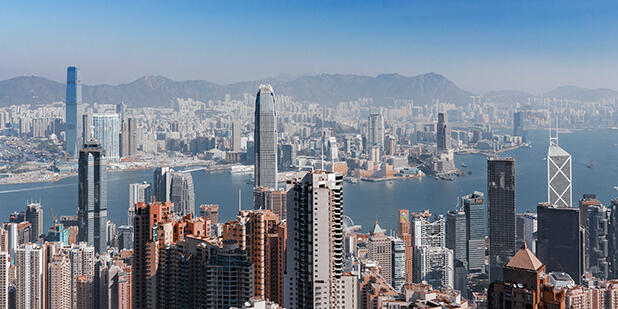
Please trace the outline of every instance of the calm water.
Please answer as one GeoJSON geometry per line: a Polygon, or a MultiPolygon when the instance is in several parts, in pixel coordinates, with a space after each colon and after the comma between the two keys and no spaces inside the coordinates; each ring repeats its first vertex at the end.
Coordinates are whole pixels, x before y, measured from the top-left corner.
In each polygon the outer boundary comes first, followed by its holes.
{"type": "MultiPolygon", "coordinates": [[[[457,166],[464,161],[472,170],[473,174],[458,178],[454,181],[436,181],[431,177],[392,182],[344,184],[344,212],[358,224],[363,225],[363,230],[368,230],[377,218],[384,228],[395,229],[398,209],[405,208],[415,211],[428,209],[433,213],[443,213],[455,207],[458,197],[474,190],[486,192],[486,157],[479,155],[456,156],[457,166]]],[[[582,131],[560,135],[560,145],[573,155],[573,195],[575,202],[584,193],[595,193],[602,202],[608,204],[610,199],[618,196],[613,187],[618,185],[618,145],[618,131],[582,131]],[[587,168],[589,161],[596,166],[592,169],[587,168]]],[[[51,183],[40,183],[0,186],[0,221],[8,220],[8,215],[15,210],[22,210],[29,199],[40,200],[44,207],[46,228],[51,224],[50,207],[58,216],[77,213],[77,180],[75,176],[51,183]]],[[[516,158],[516,202],[519,212],[528,209],[535,210],[538,202],[546,200],[546,172],[547,131],[532,131],[529,138],[533,143],[533,149],[521,148],[502,154],[516,158]]],[[[236,215],[238,207],[238,191],[241,190],[243,210],[252,207],[252,186],[246,183],[248,176],[231,175],[227,173],[209,174],[198,170],[192,173],[195,187],[196,204],[215,203],[220,205],[220,220],[228,220],[236,215]]],[[[119,224],[126,224],[126,211],[128,207],[128,184],[143,181],[152,181],[152,172],[148,170],[113,173],[108,173],[108,211],[110,219],[119,224]]]]}

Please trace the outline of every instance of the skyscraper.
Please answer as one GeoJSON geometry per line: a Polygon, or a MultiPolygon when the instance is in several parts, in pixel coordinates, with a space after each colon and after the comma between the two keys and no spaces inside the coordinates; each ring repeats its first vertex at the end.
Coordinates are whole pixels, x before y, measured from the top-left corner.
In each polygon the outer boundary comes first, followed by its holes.
{"type": "Polygon", "coordinates": [[[406,283],[413,283],[412,273],[413,275],[413,255],[414,253],[412,241],[412,236],[410,230],[410,219],[408,210],[401,209],[399,212],[398,231],[398,235],[403,241],[405,245],[405,263],[406,283]]]}
{"type": "Polygon", "coordinates": [[[412,213],[412,227],[414,243],[413,272],[414,282],[419,283],[426,281],[436,289],[444,287],[453,288],[454,284],[454,259],[453,250],[446,247],[445,226],[445,220],[444,216],[440,215],[433,221],[431,221],[431,213],[426,210],[423,212],[412,213]]]}
{"type": "Polygon", "coordinates": [[[133,220],[135,213],[135,204],[139,202],[150,203],[152,200],[152,186],[148,183],[144,181],[143,183],[137,183],[129,184],[129,199],[128,216],[127,225],[133,226],[133,220]]]}
{"type": "Polygon", "coordinates": [[[168,167],[158,167],[154,169],[153,176],[153,200],[165,202],[166,201],[171,201],[171,187],[173,170],[168,167]]]}
{"type": "Polygon", "coordinates": [[[384,118],[382,114],[371,114],[368,116],[367,149],[371,149],[372,146],[376,146],[384,147],[384,118]]]}
{"type": "Polygon", "coordinates": [[[104,155],[104,151],[97,142],[89,144],[85,144],[83,149],[79,151],[78,174],[79,187],[78,194],[79,207],[78,210],[79,240],[84,241],[95,248],[97,253],[106,252],[107,248],[107,194],[106,161],[104,155]]]}
{"type": "Polygon", "coordinates": [[[44,248],[36,244],[28,243],[22,245],[15,250],[16,282],[16,309],[42,309],[45,305],[44,275],[45,271],[44,255],[44,248]]]}
{"type": "Polygon", "coordinates": [[[393,288],[398,291],[401,291],[401,289],[406,282],[407,278],[406,269],[406,248],[405,241],[400,238],[394,238],[391,242],[391,251],[392,255],[391,264],[392,272],[391,270],[392,284],[393,288]]]}
{"type": "Polygon", "coordinates": [[[11,264],[10,260],[10,256],[8,252],[0,250],[0,309],[9,309],[8,297],[9,287],[9,280],[10,282],[9,276],[10,264],[11,264]]]}
{"type": "Polygon", "coordinates": [[[286,198],[287,198],[285,190],[274,190],[270,188],[260,187],[255,187],[253,197],[254,195],[254,209],[267,209],[273,211],[281,220],[285,220],[287,217],[287,203],[286,198]]]}
{"type": "Polygon", "coordinates": [[[61,309],[72,309],[71,300],[71,263],[69,257],[63,254],[57,254],[51,257],[47,265],[47,292],[48,298],[47,300],[48,308],[61,309]]]}
{"type": "Polygon", "coordinates": [[[548,150],[547,163],[548,179],[547,177],[548,189],[548,203],[555,205],[568,207],[572,207],[572,166],[571,155],[559,146],[557,138],[550,138],[550,145],[548,150]]]}
{"type": "Polygon", "coordinates": [[[467,259],[467,229],[466,214],[463,208],[456,210],[447,212],[446,237],[446,247],[453,250],[455,259],[460,261],[467,267],[468,264],[467,259]]]}
{"type": "Polygon", "coordinates": [[[487,163],[488,218],[489,250],[490,283],[502,279],[503,268],[513,255],[515,251],[515,242],[516,238],[515,221],[516,210],[515,205],[515,161],[511,158],[507,158],[489,157],[487,163]]]}
{"type": "Polygon", "coordinates": [[[392,239],[386,235],[386,231],[380,227],[376,220],[374,227],[369,236],[368,247],[368,259],[377,262],[380,269],[380,274],[388,283],[392,283],[392,245],[391,243],[392,239]]]}
{"type": "Polygon", "coordinates": [[[80,69],[74,66],[68,66],[67,71],[66,100],[66,128],[65,132],[66,136],[66,149],[72,159],[76,157],[83,141],[81,140],[82,128],[82,99],[81,76],[80,69]]]}
{"type": "Polygon", "coordinates": [[[30,241],[35,242],[44,234],[43,229],[43,211],[40,203],[28,203],[25,214],[26,221],[30,222],[31,226],[31,232],[30,241]]]}
{"type": "Polygon", "coordinates": [[[239,121],[234,121],[232,124],[232,143],[231,147],[233,152],[240,152],[241,150],[241,126],[239,121]]]}
{"type": "Polygon", "coordinates": [[[183,216],[189,214],[195,215],[195,195],[194,190],[193,179],[190,173],[181,173],[177,172],[172,175],[171,194],[170,199],[174,204],[174,212],[183,216]]]}
{"type": "Polygon", "coordinates": [[[438,120],[436,130],[437,150],[440,152],[444,152],[450,148],[450,140],[451,138],[450,133],[450,129],[447,124],[446,113],[438,113],[438,120]]]}
{"type": "Polygon", "coordinates": [[[255,110],[255,126],[254,137],[255,167],[254,171],[255,175],[255,186],[263,186],[277,189],[277,154],[278,150],[277,143],[277,132],[276,105],[274,93],[272,86],[268,85],[261,85],[257,94],[255,110]]]}
{"type": "Polygon", "coordinates": [[[285,276],[285,306],[290,309],[309,308],[333,308],[337,292],[336,280],[340,279],[343,273],[343,232],[342,228],[343,204],[343,175],[321,171],[307,173],[301,180],[297,180],[288,192],[288,217],[287,228],[289,229],[287,241],[287,270],[285,276]]]}
{"type": "Polygon", "coordinates": [[[470,271],[482,271],[485,265],[485,238],[487,234],[486,229],[486,210],[484,204],[484,196],[482,192],[475,191],[474,193],[462,197],[461,199],[466,219],[466,249],[467,253],[466,257],[467,263],[467,269],[470,271]]]}
{"type": "Polygon", "coordinates": [[[93,137],[101,146],[105,151],[105,157],[109,160],[118,160],[120,156],[119,147],[120,139],[120,122],[117,114],[94,114],[92,118],[93,132],[93,137]]]}
{"type": "Polygon", "coordinates": [[[537,242],[536,243],[538,257],[546,264],[548,271],[558,271],[568,273],[576,283],[581,283],[581,276],[585,270],[584,254],[585,240],[583,236],[585,231],[580,227],[580,209],[546,203],[540,203],[537,208],[538,220],[537,242]]]}
{"type": "Polygon", "coordinates": [[[526,134],[524,122],[525,120],[525,113],[521,111],[516,111],[513,116],[513,136],[517,136],[521,137],[524,142],[526,141],[526,134]]]}
{"type": "Polygon", "coordinates": [[[604,206],[601,202],[596,199],[596,195],[592,194],[584,194],[583,198],[579,200],[580,216],[580,226],[585,230],[584,240],[585,244],[586,268],[594,277],[604,280],[610,279],[611,267],[613,262],[609,250],[609,243],[611,238],[609,231],[608,226],[611,221],[611,209],[604,206]]]}
{"type": "Polygon", "coordinates": [[[137,151],[136,137],[137,133],[136,118],[128,118],[122,120],[120,135],[120,151],[119,155],[122,157],[131,157],[135,155],[137,151]]]}

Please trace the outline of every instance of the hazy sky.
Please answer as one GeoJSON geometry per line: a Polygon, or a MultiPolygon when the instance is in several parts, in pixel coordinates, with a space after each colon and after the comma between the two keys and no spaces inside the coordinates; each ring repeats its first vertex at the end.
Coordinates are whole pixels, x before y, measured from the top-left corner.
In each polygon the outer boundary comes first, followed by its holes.
{"type": "Polygon", "coordinates": [[[194,1],[131,1],[130,5],[122,1],[0,1],[0,79],[36,74],[60,81],[65,79],[66,65],[75,64],[81,66],[84,84],[129,82],[145,75],[162,75],[177,80],[201,79],[224,83],[263,78],[280,74],[348,73],[374,75],[393,72],[410,75],[432,72],[443,74],[464,89],[479,93],[501,89],[515,89],[538,93],[566,84],[587,87],[604,87],[618,89],[618,1],[306,1],[194,1]]]}

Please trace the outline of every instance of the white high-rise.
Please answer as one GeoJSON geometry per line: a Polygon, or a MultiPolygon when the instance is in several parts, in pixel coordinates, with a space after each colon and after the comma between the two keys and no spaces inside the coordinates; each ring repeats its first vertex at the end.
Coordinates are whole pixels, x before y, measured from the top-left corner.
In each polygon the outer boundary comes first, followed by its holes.
{"type": "Polygon", "coordinates": [[[143,202],[147,203],[151,201],[152,191],[152,186],[146,182],[141,183],[137,183],[129,184],[129,201],[128,216],[127,225],[133,226],[133,219],[135,215],[135,204],[139,202],[143,202]]]}
{"type": "Polygon", "coordinates": [[[93,137],[101,146],[105,151],[105,157],[109,160],[119,160],[120,126],[120,119],[118,114],[94,114],[92,118],[93,132],[94,133],[93,137]]]}
{"type": "Polygon", "coordinates": [[[15,249],[16,281],[16,309],[42,309],[44,306],[44,301],[45,297],[44,292],[44,249],[37,244],[27,243],[15,249]]]}
{"type": "Polygon", "coordinates": [[[380,146],[382,150],[384,146],[384,118],[382,114],[370,114],[368,117],[367,147],[369,148],[373,146],[380,146]]]}
{"type": "Polygon", "coordinates": [[[284,306],[289,309],[312,308],[340,308],[338,301],[341,297],[338,283],[343,274],[343,257],[344,253],[343,242],[343,176],[335,173],[320,171],[307,173],[301,180],[297,180],[287,194],[287,229],[288,227],[286,273],[284,277],[284,306]]]}
{"type": "Polygon", "coordinates": [[[261,85],[257,94],[255,106],[255,121],[254,144],[255,167],[254,172],[255,186],[260,187],[269,187],[277,190],[277,155],[278,151],[277,142],[277,133],[276,104],[274,92],[272,86],[268,85],[261,85]]]}
{"type": "Polygon", "coordinates": [[[550,139],[547,160],[547,166],[548,176],[547,180],[548,184],[548,202],[551,204],[566,207],[572,207],[572,164],[571,155],[559,146],[557,137],[550,139]]]}

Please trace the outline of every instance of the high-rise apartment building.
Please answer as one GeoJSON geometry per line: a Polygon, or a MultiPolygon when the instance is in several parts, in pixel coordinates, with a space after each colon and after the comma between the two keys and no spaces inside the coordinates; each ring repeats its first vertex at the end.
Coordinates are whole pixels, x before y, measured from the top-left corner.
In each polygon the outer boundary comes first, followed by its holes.
{"type": "Polygon", "coordinates": [[[71,301],[71,262],[69,256],[62,254],[56,254],[49,259],[47,266],[47,300],[48,308],[69,309],[73,308],[71,301]]]}
{"type": "Polygon", "coordinates": [[[567,272],[576,283],[580,283],[582,274],[585,272],[585,260],[584,262],[585,247],[584,230],[580,225],[580,209],[570,207],[554,205],[547,203],[540,203],[537,208],[538,222],[537,240],[536,243],[538,257],[545,263],[548,271],[567,272]]]}
{"type": "Polygon", "coordinates": [[[455,259],[461,261],[467,268],[467,229],[466,214],[463,208],[456,210],[447,212],[446,231],[446,247],[453,251],[455,259]]]}
{"type": "Polygon", "coordinates": [[[368,258],[373,261],[377,262],[380,274],[387,282],[392,283],[392,238],[386,235],[386,231],[380,227],[376,220],[374,227],[369,236],[368,243],[368,258]]]}
{"type": "Polygon", "coordinates": [[[241,131],[241,125],[239,121],[236,121],[232,122],[232,132],[231,137],[232,135],[231,144],[231,148],[233,152],[239,152],[242,150],[241,143],[241,136],[242,138],[241,131]]]}
{"type": "Polygon", "coordinates": [[[596,199],[596,195],[592,194],[584,194],[583,198],[579,200],[580,216],[580,224],[585,232],[584,238],[585,246],[585,262],[587,271],[591,273],[594,277],[604,280],[610,279],[612,259],[610,255],[610,249],[611,235],[608,227],[611,220],[611,209],[604,206],[601,202],[596,199]]]}
{"type": "Polygon", "coordinates": [[[28,203],[25,214],[26,221],[30,222],[31,226],[31,233],[30,240],[35,242],[44,234],[43,227],[43,210],[40,203],[28,203]]]}
{"type": "Polygon", "coordinates": [[[372,146],[384,147],[384,136],[385,132],[384,123],[384,118],[382,114],[377,113],[375,114],[370,114],[368,117],[367,147],[367,149],[371,149],[372,146]]]}
{"type": "Polygon", "coordinates": [[[285,307],[290,309],[309,308],[332,308],[337,306],[336,302],[337,298],[336,280],[340,279],[343,273],[343,229],[342,225],[343,207],[343,176],[335,173],[320,171],[308,173],[300,180],[294,182],[287,195],[288,207],[287,229],[289,229],[287,241],[287,270],[285,276],[285,307]]]}
{"type": "Polygon", "coordinates": [[[558,143],[557,138],[551,138],[547,158],[547,166],[548,176],[547,180],[548,188],[548,201],[550,204],[567,207],[572,207],[572,166],[571,155],[559,146],[558,143]]]}
{"type": "Polygon", "coordinates": [[[150,203],[152,200],[152,186],[148,183],[144,181],[143,183],[137,183],[129,184],[129,199],[128,216],[127,225],[132,226],[133,224],[133,220],[135,213],[135,204],[139,202],[150,203]]]}
{"type": "Polygon", "coordinates": [[[66,127],[65,131],[66,137],[66,149],[70,157],[76,158],[83,142],[81,138],[82,130],[82,98],[81,75],[79,68],[70,65],[67,69],[66,102],[66,127]]]}
{"type": "Polygon", "coordinates": [[[171,201],[171,189],[173,170],[168,167],[158,167],[154,169],[153,176],[153,200],[162,202],[171,201]]]}
{"type": "Polygon", "coordinates": [[[254,209],[265,209],[270,210],[278,216],[281,220],[285,220],[287,217],[287,202],[286,195],[287,191],[283,190],[275,190],[271,188],[265,187],[254,187],[254,209]]]}
{"type": "Polygon", "coordinates": [[[93,114],[92,120],[93,130],[93,137],[101,146],[105,151],[105,156],[108,160],[115,161],[120,158],[120,145],[120,120],[118,114],[93,114]]]}
{"type": "Polygon", "coordinates": [[[195,214],[195,195],[194,190],[193,179],[191,173],[184,173],[176,172],[172,174],[171,192],[170,199],[174,205],[174,212],[183,216],[189,214],[195,214]]]}
{"type": "Polygon", "coordinates": [[[276,100],[272,86],[268,85],[261,85],[257,94],[255,109],[254,154],[255,158],[255,167],[254,172],[255,186],[269,187],[277,190],[277,151],[278,153],[277,141],[276,100]]]}
{"type": "Polygon", "coordinates": [[[610,210],[611,208],[611,214],[610,221],[608,225],[608,229],[609,235],[610,240],[608,244],[608,249],[609,251],[612,276],[617,277],[618,275],[618,220],[618,197],[611,200],[610,210]]]}
{"type": "Polygon", "coordinates": [[[399,210],[398,235],[403,241],[405,246],[405,265],[406,283],[413,283],[412,273],[413,275],[413,255],[414,253],[412,240],[412,236],[410,232],[410,222],[409,211],[403,209],[399,210]]]}
{"type": "Polygon", "coordinates": [[[9,274],[11,261],[10,260],[10,256],[8,252],[0,250],[0,309],[9,309],[9,274]]]}
{"type": "Polygon", "coordinates": [[[476,191],[473,193],[462,197],[461,201],[465,215],[466,233],[466,258],[468,271],[477,272],[482,271],[485,265],[485,251],[486,247],[485,240],[487,234],[486,229],[487,224],[486,217],[486,210],[484,204],[484,193],[476,191]]]}
{"type": "Polygon", "coordinates": [[[94,247],[97,253],[107,252],[107,193],[106,162],[103,149],[96,143],[91,144],[85,144],[79,153],[78,172],[78,180],[79,184],[78,197],[78,214],[79,234],[78,239],[85,242],[94,247]]]}
{"type": "Polygon", "coordinates": [[[15,249],[16,283],[16,309],[44,309],[46,297],[44,288],[45,258],[44,248],[36,244],[28,243],[22,245],[15,249]]]}
{"type": "Polygon", "coordinates": [[[450,147],[450,142],[451,138],[450,129],[447,122],[446,113],[438,113],[438,120],[436,130],[436,134],[437,148],[438,152],[443,152],[447,151],[450,147]]]}
{"type": "Polygon", "coordinates": [[[211,225],[216,225],[218,222],[219,205],[217,204],[204,204],[200,205],[200,217],[203,217],[209,219],[211,225]]]}
{"type": "Polygon", "coordinates": [[[70,247],[63,248],[62,251],[66,253],[69,257],[71,265],[71,278],[70,282],[71,286],[71,298],[72,308],[77,308],[78,302],[78,278],[83,277],[82,290],[86,288],[87,284],[92,290],[95,270],[95,251],[93,246],[91,246],[84,242],[79,242],[81,243],[71,245],[70,247]]]}
{"type": "Polygon", "coordinates": [[[502,279],[503,268],[513,255],[515,251],[515,241],[516,237],[515,224],[515,216],[516,212],[515,201],[515,161],[511,158],[507,158],[489,157],[487,163],[487,181],[488,223],[489,245],[489,268],[490,282],[502,279]]]}

